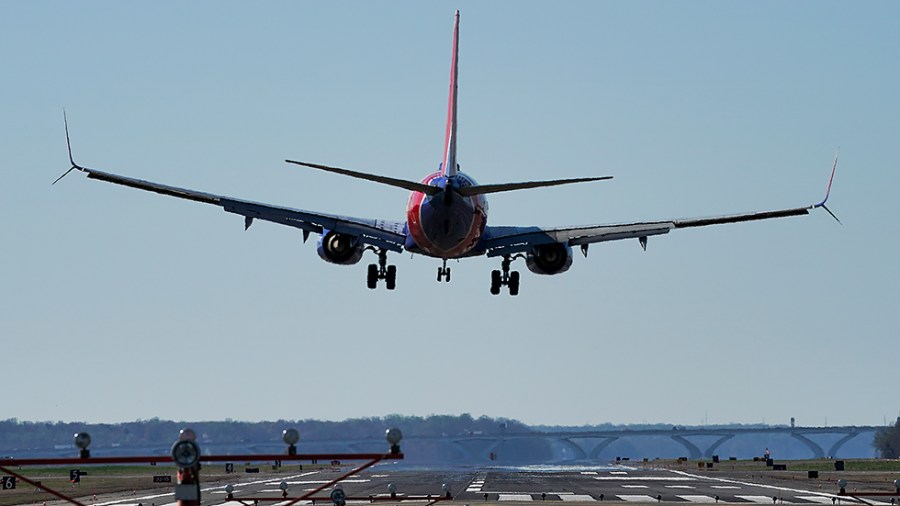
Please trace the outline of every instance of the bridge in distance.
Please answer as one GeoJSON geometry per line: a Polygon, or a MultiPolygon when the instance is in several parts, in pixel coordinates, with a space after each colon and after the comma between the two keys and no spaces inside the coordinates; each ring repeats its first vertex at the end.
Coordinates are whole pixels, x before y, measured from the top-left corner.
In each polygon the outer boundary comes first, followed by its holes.
{"type": "MultiPolygon", "coordinates": [[[[676,428],[665,430],[611,430],[607,431],[471,434],[437,437],[407,436],[404,441],[408,461],[416,464],[420,461],[454,463],[481,463],[493,461],[500,464],[552,463],[556,464],[592,462],[605,463],[620,457],[634,459],[687,457],[691,459],[710,458],[714,455],[744,459],[762,455],[767,447],[776,459],[843,458],[869,458],[875,456],[873,441],[876,432],[882,428],[877,426],[841,426],[835,427],[701,428],[676,428]]],[[[378,439],[356,439],[352,440],[306,440],[301,444],[316,451],[371,451],[382,444],[378,439]]]]}

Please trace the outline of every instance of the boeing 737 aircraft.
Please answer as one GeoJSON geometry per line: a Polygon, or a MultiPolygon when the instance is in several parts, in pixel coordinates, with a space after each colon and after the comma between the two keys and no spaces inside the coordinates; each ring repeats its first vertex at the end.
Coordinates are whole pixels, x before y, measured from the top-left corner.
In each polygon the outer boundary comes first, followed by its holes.
{"type": "Polygon", "coordinates": [[[342,265],[358,264],[366,250],[375,252],[379,262],[368,265],[367,286],[373,290],[381,279],[389,291],[396,287],[396,266],[387,264],[387,253],[406,251],[439,259],[443,262],[437,271],[437,280],[449,282],[451,273],[446,260],[484,255],[502,259],[501,268],[491,272],[490,292],[496,296],[505,286],[513,297],[519,293],[520,273],[509,269],[515,259],[523,259],[532,273],[548,275],[563,273],[570,268],[573,258],[572,247],[579,247],[586,257],[590,243],[637,238],[645,250],[648,236],[665,234],[675,229],[802,215],[820,207],[831,213],[825,206],[831,187],[837,162],[836,156],[824,200],[816,204],[795,208],[694,219],[678,219],[618,224],[543,228],[536,226],[488,226],[487,194],[523,189],[611,179],[611,176],[481,185],[460,170],[457,161],[457,101],[459,10],[454,24],[444,156],[438,170],[418,182],[359,172],[346,169],[292,160],[285,162],[410,190],[405,221],[393,221],[333,215],[254,202],[150,182],[84,167],[74,163],[67,123],[65,119],[68,153],[71,166],[56,182],[75,169],[84,172],[90,178],[171,196],[220,206],[227,212],[244,216],[245,230],[257,219],[294,227],[302,231],[304,242],[312,232],[319,235],[317,249],[318,255],[327,262],[342,265]]]}

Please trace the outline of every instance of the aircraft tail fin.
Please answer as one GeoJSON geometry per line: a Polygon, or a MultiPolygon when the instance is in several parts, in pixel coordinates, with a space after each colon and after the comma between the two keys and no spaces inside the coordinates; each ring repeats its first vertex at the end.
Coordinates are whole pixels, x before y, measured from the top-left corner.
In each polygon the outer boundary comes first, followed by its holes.
{"type": "Polygon", "coordinates": [[[457,83],[458,71],[458,46],[459,24],[460,15],[457,9],[455,16],[452,47],[447,123],[445,133],[445,150],[442,165],[442,170],[445,177],[452,177],[456,175],[458,171],[458,164],[456,156],[457,140],[457,91],[458,87],[457,83]]]}

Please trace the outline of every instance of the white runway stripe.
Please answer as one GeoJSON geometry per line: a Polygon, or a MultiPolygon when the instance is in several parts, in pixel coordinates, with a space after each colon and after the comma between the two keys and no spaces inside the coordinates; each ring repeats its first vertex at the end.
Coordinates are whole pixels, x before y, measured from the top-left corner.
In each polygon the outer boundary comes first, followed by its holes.
{"type": "Polygon", "coordinates": [[[716,503],[716,501],[713,497],[702,495],[675,495],[684,500],[689,501],[693,503],[716,503]]]}
{"type": "Polygon", "coordinates": [[[773,504],[772,496],[747,495],[736,495],[735,497],[751,502],[761,504],[773,504]]]}
{"type": "Polygon", "coordinates": [[[617,495],[617,497],[624,501],[629,502],[647,502],[652,503],[656,502],[656,498],[652,497],[648,495],[617,495]]]}
{"type": "Polygon", "coordinates": [[[634,485],[624,484],[620,486],[623,488],[634,489],[646,489],[649,487],[645,485],[634,485]]]}
{"type": "Polygon", "coordinates": [[[592,479],[603,481],[674,481],[678,482],[691,481],[696,481],[696,478],[684,476],[597,476],[592,479]]]}
{"type": "Polygon", "coordinates": [[[499,494],[499,501],[532,501],[533,499],[530,494],[499,494]]]}
{"type": "Polygon", "coordinates": [[[582,494],[568,494],[566,495],[561,495],[559,496],[562,501],[579,502],[587,502],[598,501],[590,495],[582,494]]]}
{"type": "Polygon", "coordinates": [[[829,497],[814,495],[810,496],[796,496],[796,498],[816,503],[825,504],[832,504],[832,499],[829,497]]]}

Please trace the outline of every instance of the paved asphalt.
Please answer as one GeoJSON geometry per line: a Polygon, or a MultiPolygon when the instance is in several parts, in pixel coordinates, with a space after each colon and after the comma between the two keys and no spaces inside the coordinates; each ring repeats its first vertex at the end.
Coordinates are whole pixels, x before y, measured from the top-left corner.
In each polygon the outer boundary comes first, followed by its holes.
{"type": "MultiPolygon", "coordinates": [[[[388,485],[394,484],[398,498],[430,495],[434,498],[443,497],[442,484],[449,485],[453,500],[447,504],[474,506],[503,503],[556,502],[676,503],[789,504],[847,504],[855,501],[837,499],[826,483],[820,488],[816,480],[786,484],[753,482],[728,476],[726,472],[704,474],[669,470],[650,470],[621,467],[600,469],[535,471],[495,469],[491,470],[461,469],[442,471],[397,470],[388,465],[373,468],[341,482],[349,504],[368,504],[371,498],[392,506],[400,501],[389,500],[388,485]]],[[[327,483],[347,470],[290,471],[287,466],[277,475],[232,474],[222,481],[203,482],[202,504],[252,505],[257,499],[260,506],[281,505],[327,483]],[[224,490],[226,482],[234,485],[234,499],[229,501],[224,490]],[[283,499],[279,484],[286,481],[288,499],[283,499]]],[[[175,502],[172,494],[142,494],[138,492],[136,496],[99,498],[93,506],[133,505],[152,506],[168,506],[175,502]]],[[[883,497],[869,503],[890,506],[890,498],[883,497]]],[[[315,495],[321,498],[327,498],[331,488],[315,495]]],[[[323,500],[316,503],[322,506],[330,506],[330,501],[323,500]]],[[[296,504],[311,504],[309,500],[296,504]]]]}

